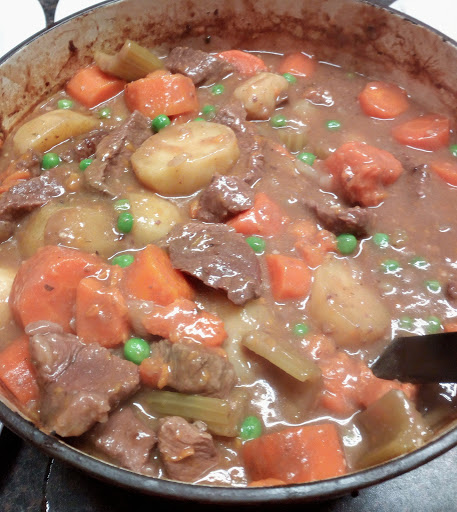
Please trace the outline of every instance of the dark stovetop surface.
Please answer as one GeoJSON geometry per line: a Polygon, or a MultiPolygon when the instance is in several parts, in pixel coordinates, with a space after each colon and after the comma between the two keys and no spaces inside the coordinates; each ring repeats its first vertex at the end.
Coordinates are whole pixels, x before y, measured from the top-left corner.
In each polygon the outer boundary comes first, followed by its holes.
{"type": "MultiPolygon", "coordinates": [[[[117,512],[135,510],[152,510],[158,512],[172,508],[179,510],[206,512],[214,509],[214,505],[192,504],[184,501],[175,503],[169,500],[138,495],[97,481],[76,470],[48,457],[32,445],[23,441],[5,428],[0,437],[0,512],[117,512]]],[[[311,512],[450,512],[457,511],[457,447],[444,455],[415,470],[387,482],[362,490],[358,493],[336,500],[314,504],[287,506],[289,512],[306,509],[311,512]]],[[[40,0],[45,10],[48,23],[52,22],[54,10],[58,0],[40,0]]],[[[259,505],[249,509],[272,510],[282,508],[259,505]]],[[[377,0],[380,4],[389,5],[393,0],[377,0]]],[[[231,507],[219,507],[227,511],[231,507]]],[[[237,506],[238,511],[244,508],[237,506]]]]}

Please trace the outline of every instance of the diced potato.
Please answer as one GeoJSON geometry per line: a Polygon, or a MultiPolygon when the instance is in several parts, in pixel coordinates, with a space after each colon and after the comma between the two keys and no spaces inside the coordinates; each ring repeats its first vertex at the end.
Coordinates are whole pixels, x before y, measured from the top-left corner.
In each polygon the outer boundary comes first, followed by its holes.
{"type": "Polygon", "coordinates": [[[358,347],[374,342],[383,336],[390,326],[390,317],[386,308],[382,303],[376,293],[361,283],[353,274],[354,269],[344,261],[333,258],[328,260],[316,271],[308,307],[309,314],[318,325],[326,332],[330,332],[337,345],[344,347],[358,347]]]}
{"type": "Polygon", "coordinates": [[[288,81],[282,76],[277,74],[266,72],[262,72],[250,78],[236,88],[233,94],[235,98],[239,99],[243,104],[248,114],[249,118],[263,120],[268,119],[273,113],[280,95],[288,90],[288,81]]]}
{"type": "Polygon", "coordinates": [[[61,109],[48,112],[30,120],[19,128],[14,137],[14,145],[17,152],[21,154],[25,153],[29,149],[33,149],[42,152],[46,151],[66,140],[72,137],[80,135],[89,131],[95,128],[97,123],[93,118],[68,109],[61,109]]]}
{"type": "Polygon", "coordinates": [[[11,311],[8,302],[11,289],[15,275],[15,270],[8,268],[0,268],[0,326],[5,326],[12,318],[11,311]]]}
{"type": "Polygon", "coordinates": [[[239,157],[239,150],[237,140],[233,131],[224,125],[202,121],[195,121],[186,124],[169,126],[147,139],[142,145],[132,156],[131,160],[133,168],[139,180],[147,187],[163,195],[172,196],[182,196],[191,194],[208,184],[215,173],[225,174],[233,165],[239,157]]]}
{"type": "Polygon", "coordinates": [[[119,235],[115,231],[115,221],[114,216],[110,209],[104,207],[100,207],[95,206],[83,206],[62,208],[50,216],[44,228],[44,245],[61,245],[76,248],[89,253],[97,253],[106,258],[110,257],[116,252],[124,248],[119,239],[119,235]]]}
{"type": "Polygon", "coordinates": [[[179,210],[173,203],[154,194],[132,193],[127,196],[131,206],[131,212],[134,218],[134,224],[131,232],[135,241],[135,245],[140,246],[146,245],[166,236],[173,226],[182,220],[179,210]]]}

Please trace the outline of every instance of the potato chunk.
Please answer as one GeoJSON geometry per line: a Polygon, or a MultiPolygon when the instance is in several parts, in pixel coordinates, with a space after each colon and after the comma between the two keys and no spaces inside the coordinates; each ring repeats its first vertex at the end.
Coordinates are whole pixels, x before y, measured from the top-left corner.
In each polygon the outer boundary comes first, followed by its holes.
{"type": "Polygon", "coordinates": [[[172,227],[182,220],[179,210],[173,203],[154,194],[148,193],[132,193],[127,196],[131,206],[131,212],[134,218],[134,222],[132,230],[132,234],[136,245],[143,246],[158,240],[168,234],[172,227]]]}
{"type": "Polygon", "coordinates": [[[233,131],[224,125],[202,121],[194,121],[186,124],[169,126],[146,140],[138,150],[132,155],[131,162],[137,177],[145,186],[161,194],[168,196],[182,196],[191,194],[208,184],[215,173],[224,174],[230,169],[239,157],[239,150],[236,137],[233,131]]]}
{"type": "Polygon", "coordinates": [[[266,72],[262,72],[252,77],[236,88],[234,92],[234,97],[240,100],[243,104],[247,112],[249,118],[263,120],[268,119],[273,113],[280,95],[288,90],[288,81],[282,76],[277,74],[266,72]]]}
{"type": "Polygon", "coordinates": [[[64,109],[51,111],[34,118],[23,125],[19,128],[14,137],[14,145],[17,152],[23,154],[30,148],[38,151],[45,152],[58,144],[70,138],[87,132],[95,128],[97,124],[94,118],[69,110],[64,109]]]}
{"type": "Polygon", "coordinates": [[[325,332],[330,332],[337,344],[342,347],[359,347],[375,341],[384,335],[390,326],[390,316],[387,310],[375,293],[356,279],[350,266],[342,260],[329,259],[316,272],[309,302],[309,313],[325,332]]]}
{"type": "Polygon", "coordinates": [[[12,286],[15,276],[15,271],[10,268],[0,268],[0,326],[5,326],[12,318],[11,311],[8,302],[12,286]]]}

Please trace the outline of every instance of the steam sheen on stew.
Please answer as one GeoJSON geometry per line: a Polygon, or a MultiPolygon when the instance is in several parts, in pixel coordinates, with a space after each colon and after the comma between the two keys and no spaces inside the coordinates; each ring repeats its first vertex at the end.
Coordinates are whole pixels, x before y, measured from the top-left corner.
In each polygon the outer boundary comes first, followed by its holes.
{"type": "Polygon", "coordinates": [[[230,486],[286,485],[334,477],[375,465],[418,448],[455,416],[454,384],[421,385],[376,379],[369,367],[394,336],[457,330],[456,229],[457,141],[447,113],[427,111],[400,86],[322,62],[303,47],[291,52],[272,47],[211,53],[185,46],[152,52],[128,40],[117,55],[95,54],[94,64],[78,71],[65,88],[38,106],[7,138],[0,149],[0,382],[3,395],[41,428],[99,458],[145,475],[195,483],[230,486]]]}

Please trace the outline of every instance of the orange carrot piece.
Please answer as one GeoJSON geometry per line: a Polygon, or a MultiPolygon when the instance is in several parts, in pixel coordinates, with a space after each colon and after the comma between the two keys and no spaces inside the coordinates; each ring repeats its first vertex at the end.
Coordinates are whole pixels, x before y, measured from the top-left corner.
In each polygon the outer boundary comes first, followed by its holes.
{"type": "Polygon", "coordinates": [[[26,170],[17,170],[5,178],[0,186],[0,194],[8,190],[15,185],[20,182],[30,179],[32,175],[31,175],[30,171],[26,170]]]}
{"type": "Polygon", "coordinates": [[[219,57],[233,65],[236,71],[241,74],[247,76],[251,76],[261,71],[267,71],[268,68],[262,59],[248,52],[237,50],[229,50],[219,53],[219,57]]]}
{"type": "Polygon", "coordinates": [[[445,160],[438,160],[430,163],[430,169],[438,176],[449,184],[453,186],[457,186],[457,163],[445,160]]]}
{"type": "Polygon", "coordinates": [[[279,302],[286,300],[303,298],[307,296],[310,290],[311,282],[311,270],[302,260],[288,256],[276,254],[267,254],[266,259],[270,280],[271,289],[274,299],[279,302]]]}
{"type": "Polygon", "coordinates": [[[402,164],[389,152],[361,142],[347,142],[341,146],[324,161],[327,169],[333,176],[336,187],[340,189],[351,203],[366,206],[376,206],[386,197],[385,187],[396,182],[403,170],[402,164]]]}
{"type": "Polygon", "coordinates": [[[143,325],[148,332],[168,339],[173,343],[178,342],[183,339],[189,339],[207,346],[218,347],[223,343],[227,336],[223,322],[217,316],[204,311],[199,311],[195,303],[186,299],[179,299],[167,306],[156,306],[148,316],[143,321],[143,325]]]}
{"type": "Polygon", "coordinates": [[[125,268],[122,282],[123,289],[128,296],[137,299],[152,301],[160,305],[165,306],[180,298],[193,299],[194,291],[182,273],[174,268],[167,253],[159,247],[151,244],[136,253],[134,262],[129,266],[125,268]]]}
{"type": "Polygon", "coordinates": [[[293,225],[290,231],[298,238],[294,246],[302,258],[309,267],[314,268],[322,264],[326,254],[336,250],[336,238],[334,234],[326,230],[318,230],[317,226],[311,221],[302,220],[293,225]]]}
{"type": "Polygon", "coordinates": [[[153,118],[160,114],[164,114],[168,116],[173,116],[196,111],[198,110],[198,100],[195,87],[191,79],[180,74],[171,74],[160,70],[147,75],[145,78],[134,81],[128,84],[125,89],[125,100],[128,107],[131,111],[137,110],[149,117],[153,118]]]}
{"type": "Polygon", "coordinates": [[[430,151],[434,151],[446,146],[449,144],[450,130],[450,120],[445,116],[437,114],[431,114],[422,116],[416,118],[401,124],[392,129],[392,134],[394,138],[398,143],[416,148],[430,151]]]}
{"type": "Polygon", "coordinates": [[[127,306],[125,300],[118,287],[94,277],[89,277],[81,280],[77,286],[76,295],[76,334],[85,343],[97,343],[106,348],[112,348],[119,345],[129,338],[130,328],[127,306]]]}
{"type": "Polygon", "coordinates": [[[265,478],[267,479],[253,481],[248,484],[248,487],[264,487],[279,486],[286,485],[286,483],[282,480],[274,478],[265,478]]]}
{"type": "Polygon", "coordinates": [[[288,428],[274,433],[263,435],[247,442],[243,445],[242,454],[249,477],[255,481],[273,478],[288,483],[302,483],[336,477],[346,473],[346,462],[339,435],[336,425],[329,423],[322,423],[288,428]]]}
{"type": "Polygon", "coordinates": [[[24,327],[33,321],[44,320],[54,322],[60,325],[68,332],[72,332],[71,323],[74,313],[76,298],[76,289],[79,281],[85,277],[91,276],[108,267],[101,259],[96,256],[73,249],[57,246],[46,246],[41,248],[30,258],[23,263],[19,269],[14,280],[10,297],[10,303],[13,314],[17,322],[24,327]]]}
{"type": "Polygon", "coordinates": [[[36,378],[36,372],[31,359],[29,347],[29,339],[25,334],[15,340],[0,353],[0,382],[14,397],[21,406],[25,406],[32,400],[36,401],[39,397],[39,390],[36,378]]]}
{"type": "Polygon", "coordinates": [[[106,101],[115,96],[123,90],[126,84],[124,80],[115,77],[105,73],[97,66],[93,65],[79,70],[70,80],[67,84],[66,89],[67,93],[74,99],[88,108],[92,108],[106,101]]]}
{"type": "Polygon", "coordinates": [[[409,108],[409,104],[406,93],[403,89],[392,83],[376,81],[368,83],[358,97],[359,103],[364,113],[369,116],[382,119],[391,119],[396,117],[403,113],[409,108]]]}
{"type": "Polygon", "coordinates": [[[280,63],[278,71],[282,74],[287,73],[298,76],[304,77],[308,77],[312,76],[316,69],[317,65],[316,60],[312,57],[303,53],[297,52],[284,56],[280,63]]]}
{"type": "Polygon", "coordinates": [[[140,379],[142,384],[155,389],[161,389],[168,384],[168,378],[170,371],[168,363],[157,358],[146,358],[140,363],[139,370],[140,379]]]}
{"type": "Polygon", "coordinates": [[[277,203],[272,200],[264,193],[260,192],[255,195],[254,202],[254,206],[250,209],[237,215],[226,223],[238,232],[247,235],[256,235],[271,236],[279,233],[289,221],[289,217],[284,213],[277,203]]]}
{"type": "Polygon", "coordinates": [[[447,332],[457,332],[457,322],[455,321],[453,322],[448,322],[443,325],[444,331],[447,332]]]}

